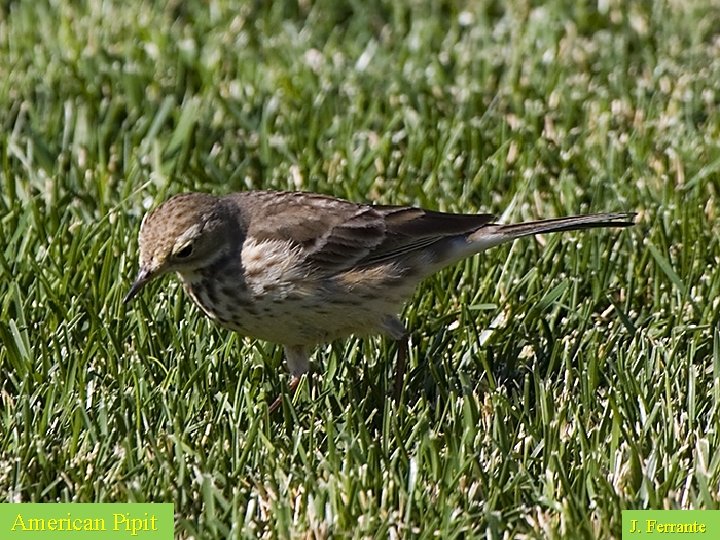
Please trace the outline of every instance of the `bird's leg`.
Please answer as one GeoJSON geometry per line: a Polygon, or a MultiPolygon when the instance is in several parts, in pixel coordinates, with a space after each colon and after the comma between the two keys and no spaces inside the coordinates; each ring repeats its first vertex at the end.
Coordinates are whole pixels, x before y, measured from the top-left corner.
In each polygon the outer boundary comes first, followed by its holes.
{"type": "MultiPolygon", "coordinates": [[[[291,393],[294,393],[301,380],[301,376],[309,371],[309,356],[303,346],[285,346],[284,348],[287,364],[292,377],[288,387],[291,393]]],[[[282,404],[282,393],[270,405],[268,409],[269,413],[273,412],[282,404]]]]}
{"type": "Polygon", "coordinates": [[[396,342],[398,347],[393,396],[396,401],[400,399],[402,392],[408,354],[408,348],[409,334],[402,322],[396,316],[387,316],[383,322],[382,328],[384,332],[396,342]]]}
{"type": "MultiPolygon", "coordinates": [[[[272,413],[281,405],[283,396],[281,392],[268,408],[269,413],[272,413]]],[[[293,376],[288,386],[291,393],[295,391],[300,382],[301,378],[300,376],[293,376]]]]}

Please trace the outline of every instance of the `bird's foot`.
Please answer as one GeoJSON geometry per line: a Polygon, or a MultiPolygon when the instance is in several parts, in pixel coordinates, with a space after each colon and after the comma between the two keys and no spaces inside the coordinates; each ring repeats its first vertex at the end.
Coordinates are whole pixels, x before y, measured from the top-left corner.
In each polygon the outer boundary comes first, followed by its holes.
{"type": "MultiPolygon", "coordinates": [[[[283,394],[281,393],[270,405],[268,409],[269,413],[273,413],[282,403],[283,394]]],[[[296,389],[300,382],[301,376],[293,376],[289,384],[289,392],[294,393],[296,389]]]]}

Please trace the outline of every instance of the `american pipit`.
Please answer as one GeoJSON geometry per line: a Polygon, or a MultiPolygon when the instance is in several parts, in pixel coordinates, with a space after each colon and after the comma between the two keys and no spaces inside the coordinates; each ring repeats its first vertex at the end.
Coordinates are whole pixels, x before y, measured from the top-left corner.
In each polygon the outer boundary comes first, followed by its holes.
{"type": "MultiPolygon", "coordinates": [[[[139,235],[140,271],[124,302],[131,300],[149,280],[175,270],[191,299],[215,322],[240,334],[284,345],[293,390],[309,367],[309,354],[316,345],[352,335],[383,333],[401,342],[397,371],[396,390],[403,374],[406,330],[397,314],[420,281],[443,268],[486,249],[527,235],[599,227],[625,227],[633,224],[633,213],[603,213],[506,225],[495,223],[491,214],[451,214],[403,206],[371,206],[304,192],[249,191],[219,197],[203,193],[187,193],[173,197],[144,216],[139,235]]],[[[271,406],[272,411],[280,404],[280,397],[271,406]]]]}

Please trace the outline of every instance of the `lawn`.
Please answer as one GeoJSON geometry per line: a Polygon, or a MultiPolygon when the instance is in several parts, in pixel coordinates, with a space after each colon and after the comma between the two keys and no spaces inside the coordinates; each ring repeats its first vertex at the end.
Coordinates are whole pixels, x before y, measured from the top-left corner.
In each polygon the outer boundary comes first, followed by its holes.
{"type": "Polygon", "coordinates": [[[369,537],[618,538],[624,508],[717,508],[720,504],[720,193],[720,11],[712,0],[494,2],[404,1],[235,2],[216,0],[154,2],[21,0],[0,5],[0,495],[3,501],[174,501],[178,538],[369,537]],[[213,325],[193,306],[173,277],[152,284],[128,307],[121,302],[137,271],[137,236],[143,212],[175,193],[196,190],[220,193],[265,188],[315,191],[358,201],[417,205],[445,211],[493,212],[506,222],[597,211],[637,211],[637,226],[626,230],[596,230],[519,240],[466,261],[424,282],[402,315],[413,335],[403,399],[390,399],[396,348],[387,338],[355,339],[320,347],[312,358],[313,373],[274,415],[266,405],[290,383],[279,346],[240,337],[213,325]]]}

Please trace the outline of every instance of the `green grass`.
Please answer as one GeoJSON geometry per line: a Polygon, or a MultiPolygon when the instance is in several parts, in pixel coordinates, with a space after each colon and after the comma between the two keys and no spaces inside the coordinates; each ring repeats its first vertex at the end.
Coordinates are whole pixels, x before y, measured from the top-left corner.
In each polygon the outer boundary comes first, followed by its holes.
{"type": "Polygon", "coordinates": [[[226,0],[144,3],[92,0],[77,3],[21,0],[0,6],[0,492],[4,501],[173,501],[178,537],[457,537],[461,535],[543,538],[619,537],[622,509],[720,507],[720,226],[720,33],[720,13],[712,2],[445,2],[248,2],[237,6],[226,0]],[[316,374],[277,415],[267,416],[266,402],[288,385],[280,348],[234,336],[205,320],[171,279],[153,285],[128,309],[120,302],[136,271],[137,233],[143,211],[172,194],[193,189],[221,193],[254,188],[303,189],[364,201],[420,205],[448,211],[493,211],[512,221],[592,211],[638,210],[638,225],[631,230],[573,233],[520,241],[459,264],[423,284],[403,315],[412,331],[410,367],[401,403],[389,401],[395,347],[385,339],[352,340],[319,348],[312,361],[316,374]]]}

